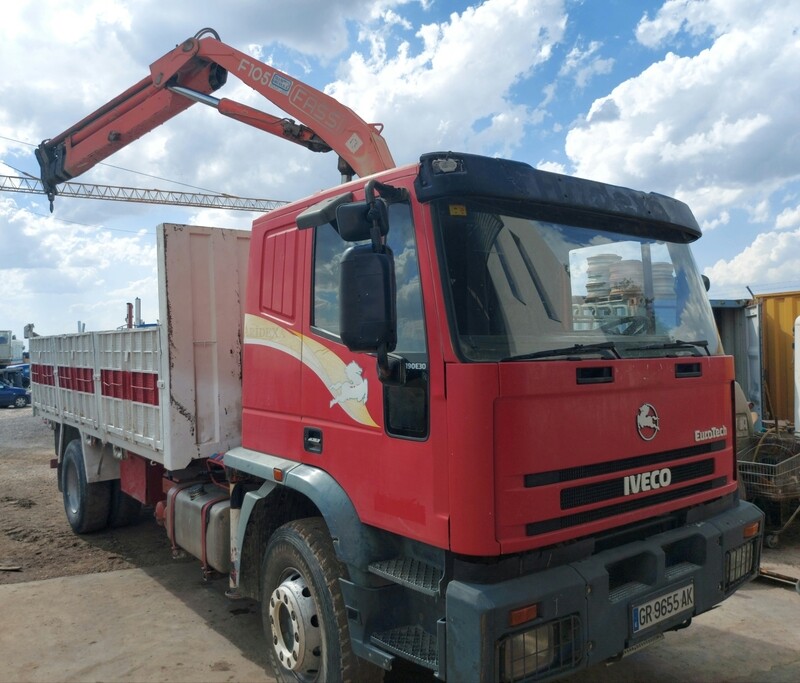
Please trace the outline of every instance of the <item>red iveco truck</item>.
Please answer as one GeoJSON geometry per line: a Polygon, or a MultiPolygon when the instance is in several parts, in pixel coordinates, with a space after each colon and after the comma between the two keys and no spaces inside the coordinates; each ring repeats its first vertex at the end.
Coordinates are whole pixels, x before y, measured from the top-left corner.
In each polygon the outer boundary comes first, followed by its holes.
{"type": "Polygon", "coordinates": [[[717,605],[758,573],[763,515],[736,493],[733,359],[723,355],[705,290],[689,249],[701,232],[687,205],[667,197],[536,170],[524,163],[452,152],[424,153],[418,163],[396,168],[377,127],[330,98],[208,35],[196,35],[152,65],[150,76],[37,151],[49,192],[195,101],[312,148],[338,152],[346,183],[258,218],[249,232],[171,225],[159,228],[159,326],[31,339],[34,410],[54,426],[56,459],[67,517],[77,534],[127,523],[143,504],[153,505],[173,544],[199,557],[204,571],[230,574],[231,593],[260,600],[270,661],[280,681],[379,680],[397,658],[412,660],[448,681],[536,681],[556,678],[639,649],[717,605]],[[232,72],[302,123],[277,118],[210,95],[232,72]]]}

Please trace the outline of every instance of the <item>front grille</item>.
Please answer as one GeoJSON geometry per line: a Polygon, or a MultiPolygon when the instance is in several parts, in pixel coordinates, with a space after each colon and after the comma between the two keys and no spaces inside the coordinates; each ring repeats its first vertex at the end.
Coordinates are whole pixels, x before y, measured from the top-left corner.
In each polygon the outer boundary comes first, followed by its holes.
{"type": "Polygon", "coordinates": [[[620,502],[605,507],[552,519],[526,524],[526,536],[532,536],[580,525],[675,500],[712,490],[723,486],[728,482],[724,476],[715,479],[680,488],[671,488],[663,492],[620,502]]]}
{"type": "Polygon", "coordinates": [[[524,487],[531,488],[549,485],[604,475],[634,469],[642,469],[655,466],[660,464],[682,460],[716,452],[724,449],[726,445],[725,439],[714,442],[668,451],[593,464],[524,475],[524,487]]]}
{"type": "Polygon", "coordinates": [[[709,492],[729,484],[727,476],[715,476],[718,459],[712,456],[730,445],[723,439],[661,452],[525,475],[524,484],[527,489],[549,486],[558,488],[560,509],[551,511],[552,518],[531,520],[524,526],[528,537],[535,536],[600,521],[616,516],[709,492]],[[591,510],[584,510],[589,506],[596,506],[591,510]],[[565,516],[556,516],[560,512],[565,516]]]}
{"type": "MultiPolygon", "coordinates": [[[[569,509],[624,496],[624,478],[620,477],[611,480],[564,489],[561,492],[561,509],[569,509]]],[[[671,485],[678,484],[711,475],[714,471],[714,459],[708,459],[692,463],[671,467],[671,485]]]]}

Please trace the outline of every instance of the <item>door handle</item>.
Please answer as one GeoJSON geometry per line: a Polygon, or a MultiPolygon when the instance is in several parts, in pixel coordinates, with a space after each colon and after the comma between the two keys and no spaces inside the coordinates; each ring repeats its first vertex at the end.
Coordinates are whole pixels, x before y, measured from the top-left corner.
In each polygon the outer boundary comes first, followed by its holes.
{"type": "Polygon", "coordinates": [[[304,427],[304,449],[308,452],[316,454],[321,454],[323,450],[323,434],[321,429],[310,427],[304,427]]]}

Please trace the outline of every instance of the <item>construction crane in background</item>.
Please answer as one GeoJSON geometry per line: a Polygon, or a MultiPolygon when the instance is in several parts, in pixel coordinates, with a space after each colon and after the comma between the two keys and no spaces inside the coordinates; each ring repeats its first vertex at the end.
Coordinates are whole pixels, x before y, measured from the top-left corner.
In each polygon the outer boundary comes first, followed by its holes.
{"type": "MultiPolygon", "coordinates": [[[[61,196],[118,201],[246,211],[265,213],[285,205],[286,201],[255,198],[246,198],[223,194],[218,194],[137,188],[121,186],[112,186],[69,181],[59,185],[58,194],[61,196]]],[[[41,180],[33,177],[0,175],[0,191],[20,192],[45,195],[46,191],[41,180]]]]}

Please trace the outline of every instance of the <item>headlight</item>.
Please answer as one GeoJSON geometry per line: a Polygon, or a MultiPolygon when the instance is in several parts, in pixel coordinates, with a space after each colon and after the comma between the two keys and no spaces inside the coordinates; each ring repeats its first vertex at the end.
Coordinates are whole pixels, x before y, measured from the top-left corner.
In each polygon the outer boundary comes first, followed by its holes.
{"type": "Polygon", "coordinates": [[[726,553],[725,562],[725,580],[724,589],[727,593],[751,577],[757,565],[758,556],[756,543],[760,540],[758,538],[747,542],[740,546],[726,553]]]}
{"type": "Polygon", "coordinates": [[[513,636],[505,643],[504,658],[504,680],[516,681],[537,672],[549,669],[555,657],[553,633],[553,626],[549,624],[513,636]]]}
{"type": "Polygon", "coordinates": [[[500,643],[500,680],[506,682],[518,681],[540,674],[548,676],[559,671],[566,671],[577,666],[580,660],[579,638],[580,634],[580,620],[575,614],[554,622],[550,622],[509,636],[500,643]]]}

